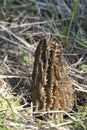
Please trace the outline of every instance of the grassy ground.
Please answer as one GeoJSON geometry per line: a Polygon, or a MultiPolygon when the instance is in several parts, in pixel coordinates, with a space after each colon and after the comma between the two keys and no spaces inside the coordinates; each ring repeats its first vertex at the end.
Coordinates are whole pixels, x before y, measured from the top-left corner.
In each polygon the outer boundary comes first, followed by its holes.
{"type": "Polygon", "coordinates": [[[75,3],[73,1],[69,3],[65,0],[67,4],[65,7],[63,1],[59,2],[58,0],[56,2],[49,0],[50,1],[45,0],[41,1],[41,0],[36,1],[30,0],[3,0],[3,2],[0,2],[0,130],[21,130],[19,129],[26,130],[87,130],[87,28],[86,30],[87,20],[84,13],[86,13],[85,4],[83,5],[79,0],[75,3]],[[62,119],[46,119],[46,121],[34,118],[32,110],[32,106],[31,99],[32,101],[31,84],[31,78],[33,67],[34,57],[34,53],[37,45],[42,37],[47,34],[51,34],[56,36],[62,44],[63,48],[63,54],[67,62],[67,65],[73,86],[74,86],[75,96],[75,104],[74,108],[71,113],[67,113],[67,117],[62,119]],[[84,11],[80,12],[79,9],[80,7],[84,7],[84,11]],[[62,2],[62,7],[61,5],[62,2]]]}

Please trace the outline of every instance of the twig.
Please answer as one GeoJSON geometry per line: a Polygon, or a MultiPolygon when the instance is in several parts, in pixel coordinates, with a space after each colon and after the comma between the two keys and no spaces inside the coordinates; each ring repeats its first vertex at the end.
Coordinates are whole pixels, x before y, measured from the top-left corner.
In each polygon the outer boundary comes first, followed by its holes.
{"type": "Polygon", "coordinates": [[[0,77],[1,79],[10,78],[29,78],[29,76],[32,76],[30,74],[26,75],[28,74],[17,75],[13,74],[9,75],[2,75],[1,73],[0,77]]]}
{"type": "Polygon", "coordinates": [[[65,111],[61,110],[57,111],[59,110],[50,110],[48,111],[36,111],[32,113],[35,114],[43,114],[41,115],[45,114],[56,113],[57,114],[64,113],[65,114],[73,120],[76,121],[78,121],[68,113],[65,111]]]}
{"type": "Polygon", "coordinates": [[[23,39],[17,36],[5,27],[2,25],[0,25],[2,29],[3,28],[5,30],[13,36],[18,40],[29,48],[31,48],[31,50],[35,50],[35,49],[32,45],[28,45],[30,44],[28,43],[23,39]]]}
{"type": "Polygon", "coordinates": [[[0,34],[0,38],[4,40],[13,44],[21,47],[32,52],[33,52],[35,51],[31,49],[31,46],[30,48],[20,44],[9,39],[1,35],[0,34]]]}

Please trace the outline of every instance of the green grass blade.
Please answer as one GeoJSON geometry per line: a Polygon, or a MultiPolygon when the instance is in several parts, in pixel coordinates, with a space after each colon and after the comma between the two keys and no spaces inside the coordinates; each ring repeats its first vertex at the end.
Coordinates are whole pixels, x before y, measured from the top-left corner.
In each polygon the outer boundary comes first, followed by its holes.
{"type": "Polygon", "coordinates": [[[7,102],[8,105],[12,113],[14,119],[16,122],[16,117],[12,107],[9,101],[1,94],[0,93],[0,97],[7,102]]]}
{"type": "Polygon", "coordinates": [[[71,17],[71,19],[69,25],[67,36],[67,39],[66,42],[68,46],[68,43],[70,35],[72,25],[74,18],[76,14],[76,12],[78,8],[80,1],[81,0],[77,0],[74,6],[73,11],[71,17]]]}

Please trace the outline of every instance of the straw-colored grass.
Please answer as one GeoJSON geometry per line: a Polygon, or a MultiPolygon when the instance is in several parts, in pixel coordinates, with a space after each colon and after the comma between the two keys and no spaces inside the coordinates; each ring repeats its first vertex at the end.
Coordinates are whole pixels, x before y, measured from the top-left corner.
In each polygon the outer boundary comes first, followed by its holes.
{"type": "MultiPolygon", "coordinates": [[[[87,21],[85,15],[80,14],[79,7],[85,12],[86,8],[85,3],[81,3],[80,0],[77,0],[76,3],[72,1],[70,4],[67,0],[56,0],[56,2],[51,0],[20,0],[22,1],[16,0],[3,0],[3,2],[0,2],[0,130],[50,130],[72,130],[79,129],[87,130],[87,30],[85,29],[87,21]],[[34,53],[38,43],[43,35],[51,34],[56,36],[59,40],[63,46],[64,50],[63,54],[67,62],[68,73],[69,73],[75,92],[75,106],[71,113],[67,113],[63,111],[67,116],[67,118],[57,119],[48,119],[44,120],[36,119],[33,112],[33,106],[31,100],[31,82],[32,74],[34,59],[34,53]]],[[[39,113],[43,115],[48,112],[39,113]]],[[[48,113],[53,113],[55,111],[51,111],[48,113]]]]}

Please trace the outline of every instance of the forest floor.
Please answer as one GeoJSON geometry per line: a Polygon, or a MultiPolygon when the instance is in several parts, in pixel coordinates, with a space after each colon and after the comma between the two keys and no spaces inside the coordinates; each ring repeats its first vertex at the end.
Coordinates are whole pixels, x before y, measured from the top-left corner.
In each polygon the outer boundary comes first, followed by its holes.
{"type": "MultiPolygon", "coordinates": [[[[68,3],[67,4],[67,0],[60,2],[58,0],[55,2],[44,0],[43,1],[39,0],[33,1],[35,0],[21,0],[23,1],[15,0],[8,0],[10,1],[3,0],[3,2],[0,2],[0,130],[87,130],[87,29],[86,24],[87,26],[87,20],[85,16],[80,18],[81,14],[80,15],[79,10],[77,14],[73,9],[73,5],[76,10],[77,5],[79,8],[80,3],[68,3]],[[38,44],[42,37],[51,34],[57,37],[63,47],[63,54],[67,63],[67,67],[69,71],[69,75],[72,83],[74,87],[75,99],[75,104],[73,109],[71,113],[67,113],[67,116],[61,119],[50,119],[42,120],[34,117],[32,109],[32,93],[31,91],[32,87],[31,85],[35,51],[38,44]],[[66,5],[65,7],[63,3],[66,2],[66,5]],[[61,7],[64,6],[64,8],[61,7]]],[[[85,10],[84,13],[85,15],[85,10]]]]}

